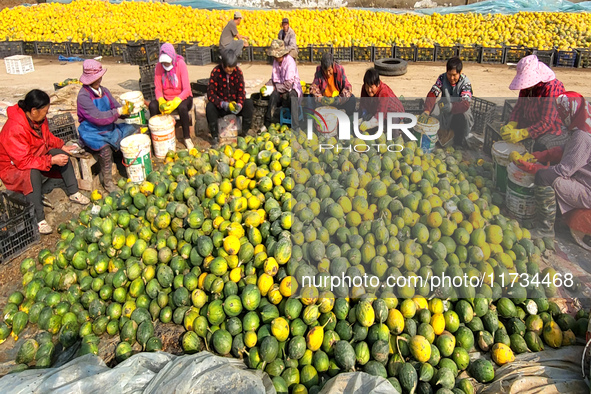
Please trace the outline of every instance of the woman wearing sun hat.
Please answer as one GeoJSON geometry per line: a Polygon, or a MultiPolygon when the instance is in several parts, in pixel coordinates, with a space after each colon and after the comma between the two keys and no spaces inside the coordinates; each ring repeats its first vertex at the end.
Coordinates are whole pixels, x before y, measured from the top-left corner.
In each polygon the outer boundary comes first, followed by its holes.
{"type": "Polygon", "coordinates": [[[97,60],[89,59],[83,62],[83,74],[79,79],[83,86],[80,90],[77,99],[77,113],[80,125],[78,129],[82,143],[88,148],[93,151],[99,152],[99,161],[105,189],[110,192],[117,190],[113,182],[111,170],[112,164],[112,148],[118,150],[122,139],[134,133],[137,129],[132,125],[116,122],[121,116],[129,115],[129,107],[122,107],[114,98],[108,89],[101,85],[102,79],[107,70],[97,60]]]}
{"type": "Polygon", "coordinates": [[[549,149],[556,146],[561,146],[565,144],[568,138],[568,133],[562,130],[562,122],[556,110],[555,98],[565,92],[564,86],[556,77],[554,72],[547,66],[539,61],[534,54],[521,59],[517,65],[517,74],[509,86],[510,90],[520,90],[519,98],[512,112],[509,123],[501,128],[501,135],[504,140],[511,143],[523,142],[530,151],[537,151],[549,149]]]}
{"type": "Polygon", "coordinates": [[[191,150],[194,146],[190,134],[190,123],[189,112],[193,105],[193,99],[187,67],[183,57],[177,54],[172,44],[166,43],[161,46],[160,53],[159,62],[156,66],[155,73],[155,89],[156,99],[150,103],[149,108],[151,116],[159,114],[169,114],[177,110],[182,127],[186,147],[191,150]]]}

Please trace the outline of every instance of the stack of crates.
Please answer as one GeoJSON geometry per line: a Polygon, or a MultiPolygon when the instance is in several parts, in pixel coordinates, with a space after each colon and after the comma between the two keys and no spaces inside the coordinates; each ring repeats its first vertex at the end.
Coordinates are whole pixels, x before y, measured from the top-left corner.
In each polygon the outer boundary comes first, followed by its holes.
{"type": "Polygon", "coordinates": [[[37,221],[33,205],[27,202],[23,196],[19,194],[0,191],[0,263],[5,263],[19,255],[33,244],[39,241],[40,237],[37,221]]]}
{"type": "Polygon", "coordinates": [[[185,59],[187,64],[192,65],[196,65],[201,66],[210,64],[212,62],[211,53],[211,47],[205,47],[196,45],[192,45],[194,46],[187,47],[185,51],[186,52],[185,59]]]}
{"type": "Polygon", "coordinates": [[[156,99],[155,92],[155,72],[156,64],[147,65],[139,66],[140,74],[139,86],[145,100],[151,101],[156,99]]]}

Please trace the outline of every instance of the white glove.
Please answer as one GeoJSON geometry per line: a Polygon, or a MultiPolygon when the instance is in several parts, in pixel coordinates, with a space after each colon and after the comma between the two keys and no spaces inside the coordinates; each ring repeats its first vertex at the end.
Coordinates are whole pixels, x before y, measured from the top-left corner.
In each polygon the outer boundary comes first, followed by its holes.
{"type": "Polygon", "coordinates": [[[360,124],[359,129],[359,130],[363,132],[369,129],[371,129],[379,126],[378,118],[374,117],[367,121],[364,121],[360,124]]]}

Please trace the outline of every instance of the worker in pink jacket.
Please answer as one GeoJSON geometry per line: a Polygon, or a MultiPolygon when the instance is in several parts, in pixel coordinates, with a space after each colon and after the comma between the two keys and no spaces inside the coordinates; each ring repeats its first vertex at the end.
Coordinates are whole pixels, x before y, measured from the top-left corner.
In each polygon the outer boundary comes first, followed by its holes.
{"type": "Polygon", "coordinates": [[[186,147],[191,150],[194,146],[190,134],[190,125],[189,112],[192,108],[193,104],[192,92],[189,79],[187,67],[183,57],[177,54],[172,44],[166,43],[161,46],[159,61],[155,70],[155,88],[156,100],[150,102],[149,109],[151,116],[159,114],[169,114],[176,110],[180,118],[186,147]]]}

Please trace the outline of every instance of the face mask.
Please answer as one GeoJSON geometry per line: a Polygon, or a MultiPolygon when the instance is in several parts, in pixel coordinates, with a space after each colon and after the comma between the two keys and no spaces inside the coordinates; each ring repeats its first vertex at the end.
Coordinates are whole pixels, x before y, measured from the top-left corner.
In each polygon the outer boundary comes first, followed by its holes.
{"type": "Polygon", "coordinates": [[[170,71],[172,70],[174,66],[172,64],[169,66],[165,66],[163,65],[164,70],[166,71],[170,71]]]}

